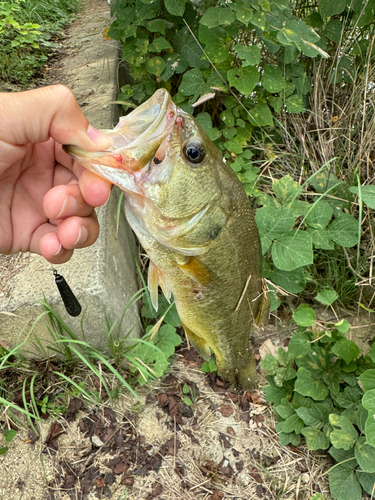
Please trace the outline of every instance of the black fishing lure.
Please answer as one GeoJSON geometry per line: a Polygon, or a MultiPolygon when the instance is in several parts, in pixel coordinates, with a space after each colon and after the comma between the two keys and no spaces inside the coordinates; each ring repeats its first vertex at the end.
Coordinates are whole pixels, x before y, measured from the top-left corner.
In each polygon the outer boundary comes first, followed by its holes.
{"type": "Polygon", "coordinates": [[[76,317],[80,315],[82,309],[80,304],[78,300],[69,286],[65,279],[62,275],[58,274],[56,270],[52,270],[55,277],[55,282],[57,286],[63,302],[66,310],[69,315],[73,317],[76,317]]]}

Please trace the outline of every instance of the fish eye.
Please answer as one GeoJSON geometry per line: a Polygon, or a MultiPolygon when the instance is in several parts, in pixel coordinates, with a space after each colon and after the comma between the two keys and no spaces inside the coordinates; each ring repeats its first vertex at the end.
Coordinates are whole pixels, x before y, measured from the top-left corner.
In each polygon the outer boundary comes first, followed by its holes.
{"type": "Polygon", "coordinates": [[[197,164],[202,162],[205,156],[205,150],[201,143],[196,141],[188,143],[184,148],[183,151],[184,156],[192,163],[197,164]]]}

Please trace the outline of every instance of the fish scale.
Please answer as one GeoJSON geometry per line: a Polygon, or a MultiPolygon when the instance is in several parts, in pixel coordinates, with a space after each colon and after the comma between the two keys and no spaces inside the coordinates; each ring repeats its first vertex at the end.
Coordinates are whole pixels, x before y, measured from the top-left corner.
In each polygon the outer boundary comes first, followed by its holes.
{"type": "Polygon", "coordinates": [[[255,362],[249,347],[249,336],[253,322],[260,324],[268,319],[268,299],[264,291],[260,241],[251,205],[242,185],[229,165],[224,161],[220,152],[192,117],[175,106],[166,90],[160,88],[149,100],[124,118],[114,130],[106,133],[114,139],[114,145],[109,151],[98,153],[85,152],[73,146],[65,146],[65,150],[85,167],[116,184],[125,192],[127,219],[150,258],[149,287],[153,303],[156,309],[159,284],[167,295],[172,294],[187,338],[206,360],[214,353],[218,369],[223,378],[244,389],[255,389],[257,379],[255,362]],[[135,130],[142,136],[142,141],[135,135],[135,130]]]}

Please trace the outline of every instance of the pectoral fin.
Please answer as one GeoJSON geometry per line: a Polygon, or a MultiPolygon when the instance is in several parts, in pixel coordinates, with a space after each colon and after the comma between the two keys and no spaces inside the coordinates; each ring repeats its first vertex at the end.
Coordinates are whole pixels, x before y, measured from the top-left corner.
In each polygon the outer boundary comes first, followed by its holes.
{"type": "Polygon", "coordinates": [[[197,283],[201,285],[206,286],[210,284],[215,278],[215,276],[209,268],[204,264],[196,257],[188,257],[185,263],[177,263],[181,271],[197,283]]]}
{"type": "Polygon", "coordinates": [[[200,337],[193,332],[182,323],[187,339],[202,357],[205,361],[209,361],[211,357],[211,351],[208,345],[203,338],[200,337]]]}

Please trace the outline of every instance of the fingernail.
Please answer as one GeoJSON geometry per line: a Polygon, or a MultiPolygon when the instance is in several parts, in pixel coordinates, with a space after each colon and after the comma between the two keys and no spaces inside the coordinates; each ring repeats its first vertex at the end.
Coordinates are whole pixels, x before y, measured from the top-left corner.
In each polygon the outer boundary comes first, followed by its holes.
{"type": "Polygon", "coordinates": [[[80,226],[79,233],[77,239],[73,245],[74,246],[83,244],[86,240],[88,236],[88,231],[85,226],[80,226]]]}
{"type": "Polygon", "coordinates": [[[63,216],[66,217],[70,216],[75,214],[78,206],[77,200],[72,196],[70,195],[66,195],[63,202],[61,209],[59,213],[56,217],[57,219],[63,216]]]}
{"type": "Polygon", "coordinates": [[[54,254],[53,253],[53,257],[58,256],[60,253],[62,249],[62,245],[60,243],[58,251],[54,254]]]}
{"type": "Polygon", "coordinates": [[[90,139],[95,145],[99,146],[103,149],[107,149],[111,146],[113,145],[113,140],[109,137],[101,132],[97,129],[90,125],[89,126],[87,132],[87,134],[90,139]]]}

